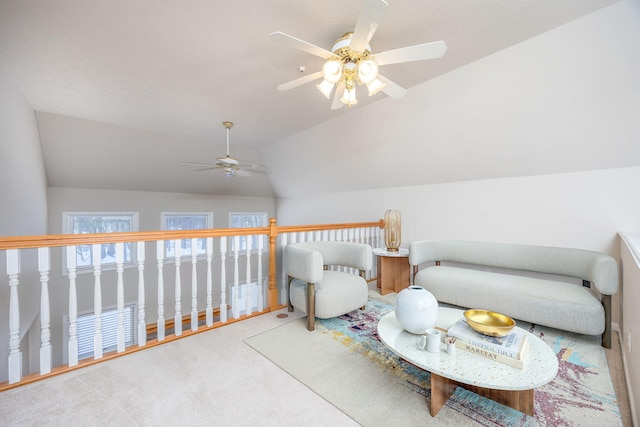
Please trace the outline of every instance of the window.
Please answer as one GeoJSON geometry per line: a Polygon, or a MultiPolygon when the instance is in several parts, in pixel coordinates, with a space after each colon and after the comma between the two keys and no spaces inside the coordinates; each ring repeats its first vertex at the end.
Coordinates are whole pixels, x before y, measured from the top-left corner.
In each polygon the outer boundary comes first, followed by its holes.
{"type": "MultiPolygon", "coordinates": [[[[229,220],[230,228],[242,228],[263,227],[267,227],[267,213],[243,213],[231,212],[229,215],[229,220]]],[[[239,251],[246,251],[247,245],[247,237],[252,237],[252,243],[251,247],[253,251],[257,250],[258,244],[258,238],[263,238],[263,236],[254,236],[240,236],[239,238],[240,246],[239,251]]],[[[231,239],[232,250],[235,249],[233,245],[235,239],[231,239]]]]}
{"type": "MultiPolygon", "coordinates": [[[[162,230],[194,230],[212,228],[213,224],[213,213],[162,213],[162,230]]],[[[181,256],[191,256],[192,252],[191,243],[191,239],[181,239],[181,256]]],[[[175,257],[175,240],[170,241],[165,241],[165,257],[175,257]]],[[[206,254],[206,240],[200,237],[197,241],[196,255],[202,255],[206,254]]]]}
{"type": "MultiPolygon", "coordinates": [[[[77,319],[78,359],[80,360],[94,356],[95,314],[92,312],[82,314],[78,314],[77,319]]],[[[112,308],[103,311],[101,317],[101,322],[103,353],[109,352],[117,349],[117,308],[112,308]]],[[[135,304],[124,306],[123,315],[125,335],[125,347],[133,345],[136,339],[135,334],[135,304]]],[[[63,319],[65,343],[63,347],[65,364],[68,362],[68,326],[69,320],[68,315],[64,315],[63,319]]]]}
{"type": "MultiPolygon", "coordinates": [[[[63,212],[63,233],[68,234],[85,234],[138,231],[138,212],[132,212],[116,213],[94,212],[63,212]]],[[[93,254],[92,245],[78,245],[76,248],[76,265],[79,270],[85,269],[86,270],[93,265],[93,254]]],[[[101,262],[103,266],[111,264],[115,267],[115,243],[104,243],[101,249],[101,262]]],[[[132,263],[133,258],[132,247],[132,243],[124,243],[124,263],[132,263]]],[[[63,271],[66,271],[66,251],[63,251],[64,263],[63,271]]]]}

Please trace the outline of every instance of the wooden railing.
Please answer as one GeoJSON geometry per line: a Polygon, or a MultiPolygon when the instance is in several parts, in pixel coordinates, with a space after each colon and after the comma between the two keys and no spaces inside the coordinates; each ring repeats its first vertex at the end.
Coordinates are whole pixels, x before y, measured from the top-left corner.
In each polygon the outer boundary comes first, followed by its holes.
{"type": "MultiPolygon", "coordinates": [[[[380,246],[383,221],[318,225],[278,226],[275,219],[271,219],[268,227],[88,234],[0,237],[0,273],[5,267],[9,288],[9,301],[0,300],[0,313],[9,313],[8,331],[0,330],[9,337],[8,346],[0,339],[0,363],[5,363],[8,368],[4,377],[0,376],[0,391],[117,357],[282,308],[286,303],[286,278],[282,273],[282,252],[287,244],[304,241],[335,240],[369,243],[372,247],[380,246]],[[93,357],[81,358],[78,353],[78,321],[80,312],[93,318],[93,357]],[[103,299],[116,302],[115,350],[103,352],[104,338],[107,331],[102,323],[103,299]],[[28,307],[40,324],[20,324],[21,295],[28,295],[31,302],[39,291],[39,307],[28,307]],[[135,304],[134,341],[128,345],[125,339],[125,302],[135,304]],[[182,289],[182,275],[189,276],[189,269],[181,268],[187,257],[191,265],[190,273],[191,285],[189,314],[183,314],[182,301],[188,292],[182,289]],[[86,268],[80,270],[76,264],[76,251],[78,247],[93,251],[93,262],[86,268]],[[32,349],[29,355],[23,354],[21,344],[29,334],[39,334],[39,349],[32,349]],[[104,244],[115,245],[115,263],[103,264],[100,253],[104,244]],[[165,289],[173,287],[173,318],[165,319],[165,289]],[[60,294],[68,291],[68,305],[50,305],[52,288],[57,301],[61,301],[60,294]],[[191,239],[192,254],[181,256],[181,242],[191,239]],[[167,241],[175,241],[175,254],[167,258],[164,246],[167,241]],[[175,266],[175,276],[165,276],[165,263],[175,266]],[[196,253],[198,239],[204,239],[205,254],[196,253]],[[150,297],[155,292],[157,303],[155,310],[148,310],[150,297]],[[25,364],[39,358],[39,369],[29,369],[25,364]],[[124,255],[126,247],[134,248],[128,261],[124,255]],[[246,236],[246,247],[241,250],[240,236],[246,236]],[[66,345],[54,345],[62,340],[64,330],[66,345]],[[28,263],[34,271],[21,271],[28,263]],[[258,247],[251,247],[255,235],[258,247]],[[263,275],[266,267],[266,293],[263,275]]],[[[375,270],[367,273],[370,280],[375,279],[375,270]]]]}

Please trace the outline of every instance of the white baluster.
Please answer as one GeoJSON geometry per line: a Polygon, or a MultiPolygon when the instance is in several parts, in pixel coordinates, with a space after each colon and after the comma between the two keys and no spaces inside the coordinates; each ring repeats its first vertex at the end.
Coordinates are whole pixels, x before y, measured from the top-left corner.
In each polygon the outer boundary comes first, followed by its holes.
{"type": "Polygon", "coordinates": [[[20,381],[22,377],[22,355],[20,349],[20,319],[18,289],[20,269],[20,258],[18,249],[10,249],[6,251],[7,268],[7,272],[9,279],[10,292],[9,309],[9,350],[8,367],[9,383],[12,384],[20,381]]]}
{"type": "Polygon", "coordinates": [[[257,275],[258,291],[258,295],[257,308],[258,312],[262,312],[264,309],[264,296],[263,271],[263,267],[262,258],[264,246],[264,235],[258,235],[258,260],[257,275]]]}
{"type": "Polygon", "coordinates": [[[117,352],[120,353],[125,351],[125,340],[124,317],[124,285],[123,281],[124,261],[124,243],[120,242],[115,244],[117,280],[117,291],[116,295],[117,305],[117,352]]]}
{"type": "Polygon", "coordinates": [[[38,268],[40,273],[41,289],[40,317],[41,323],[40,367],[40,375],[50,374],[52,366],[52,352],[50,328],[50,304],[48,286],[50,266],[50,252],[49,248],[38,248],[38,268]]]}
{"type": "Polygon", "coordinates": [[[182,336],[182,324],[181,301],[181,278],[180,273],[181,259],[180,261],[181,253],[181,240],[175,240],[174,244],[175,246],[175,291],[174,295],[175,301],[174,329],[176,336],[182,336]]]}
{"type": "Polygon", "coordinates": [[[246,236],[246,271],[245,275],[246,287],[246,307],[245,314],[249,316],[252,312],[251,284],[251,266],[250,262],[252,241],[252,236],[246,236]]]}
{"type": "MultiPolygon", "coordinates": [[[[283,273],[281,279],[281,289],[279,293],[280,297],[280,304],[287,304],[288,299],[287,288],[288,275],[286,274],[287,268],[285,261],[285,257],[282,255],[282,271],[283,273]]],[[[281,254],[284,254],[287,245],[288,237],[293,236],[293,233],[284,233],[280,235],[280,239],[282,250],[281,254]]]]}
{"type": "Polygon", "coordinates": [[[322,241],[328,241],[329,239],[329,230],[323,230],[322,235],[322,241]]]}
{"type": "Polygon", "coordinates": [[[221,323],[225,323],[227,320],[227,314],[226,291],[226,269],[225,262],[226,264],[227,241],[227,237],[223,235],[220,239],[221,267],[221,294],[220,315],[220,319],[221,323]]]}
{"type": "Polygon", "coordinates": [[[136,249],[138,265],[138,346],[141,347],[146,345],[147,337],[146,327],[145,298],[144,272],[145,254],[145,242],[137,242],[137,251],[136,249]]]}
{"type": "Polygon", "coordinates": [[[102,244],[92,244],[92,263],[94,270],[94,360],[101,359],[103,356],[102,321],[101,323],[102,317],[101,278],[101,268],[102,248],[102,244]]]}
{"type": "Polygon", "coordinates": [[[213,237],[206,237],[206,251],[207,273],[206,292],[207,296],[206,303],[206,325],[210,328],[213,324],[213,317],[212,294],[212,269],[213,247],[213,237]]]}
{"type": "Polygon", "coordinates": [[[234,282],[232,298],[232,314],[235,319],[239,318],[239,307],[238,303],[239,297],[239,236],[234,236],[234,245],[233,249],[234,257],[234,282]]]}
{"type": "Polygon", "coordinates": [[[197,331],[198,327],[198,320],[197,297],[197,254],[198,250],[197,245],[197,238],[191,238],[191,249],[192,251],[191,256],[192,264],[191,295],[192,299],[191,304],[191,331],[197,331]]]}
{"type": "Polygon", "coordinates": [[[69,335],[68,340],[68,362],[69,366],[76,366],[78,363],[78,350],[77,327],[77,306],[76,283],[76,246],[66,246],[67,256],[67,267],[69,282],[69,311],[68,316],[69,320],[68,331],[69,335]]]}
{"type": "Polygon", "coordinates": [[[157,340],[162,342],[165,338],[165,328],[164,305],[164,295],[163,272],[164,248],[164,241],[156,241],[156,251],[158,274],[157,292],[158,296],[157,332],[157,340]]]}

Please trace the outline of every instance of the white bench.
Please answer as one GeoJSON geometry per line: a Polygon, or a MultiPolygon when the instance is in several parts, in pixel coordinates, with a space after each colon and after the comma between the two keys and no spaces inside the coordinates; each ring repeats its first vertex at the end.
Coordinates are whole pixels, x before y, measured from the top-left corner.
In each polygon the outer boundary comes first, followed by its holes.
{"type": "Polygon", "coordinates": [[[520,320],[587,335],[602,335],[602,346],[611,349],[611,297],[618,290],[618,265],[612,257],[602,253],[580,249],[448,240],[434,240],[410,243],[409,262],[413,267],[414,283],[432,292],[438,301],[464,307],[485,309],[498,312],[520,320]]]}

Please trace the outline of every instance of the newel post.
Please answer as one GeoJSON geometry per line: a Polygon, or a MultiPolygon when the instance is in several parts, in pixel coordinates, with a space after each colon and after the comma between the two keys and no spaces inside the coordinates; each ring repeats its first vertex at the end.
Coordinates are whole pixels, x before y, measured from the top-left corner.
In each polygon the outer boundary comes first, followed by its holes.
{"type": "Polygon", "coordinates": [[[278,295],[276,283],[277,281],[277,266],[276,245],[278,233],[278,229],[275,218],[271,218],[269,222],[270,229],[269,232],[269,269],[268,292],[268,303],[271,311],[275,311],[278,306],[278,295]]]}

